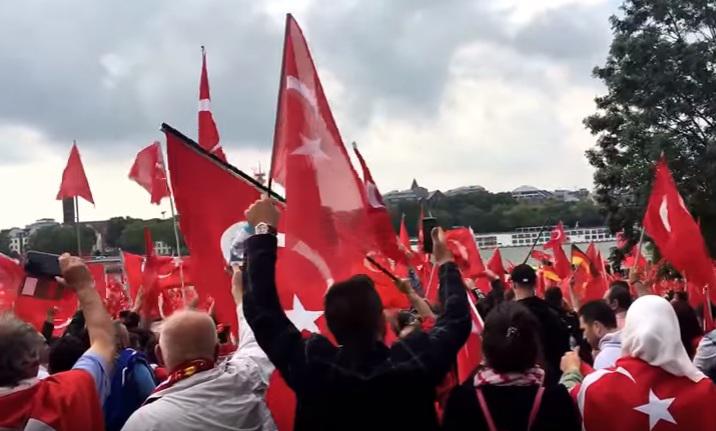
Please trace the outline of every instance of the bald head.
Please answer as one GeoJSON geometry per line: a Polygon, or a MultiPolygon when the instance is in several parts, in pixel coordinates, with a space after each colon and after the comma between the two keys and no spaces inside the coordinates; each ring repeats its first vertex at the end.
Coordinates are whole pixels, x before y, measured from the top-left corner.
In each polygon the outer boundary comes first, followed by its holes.
{"type": "Polygon", "coordinates": [[[158,354],[162,359],[166,368],[170,371],[184,362],[197,359],[215,360],[218,346],[217,336],[214,322],[207,313],[191,310],[182,310],[173,314],[163,322],[159,340],[159,349],[158,354]]]}

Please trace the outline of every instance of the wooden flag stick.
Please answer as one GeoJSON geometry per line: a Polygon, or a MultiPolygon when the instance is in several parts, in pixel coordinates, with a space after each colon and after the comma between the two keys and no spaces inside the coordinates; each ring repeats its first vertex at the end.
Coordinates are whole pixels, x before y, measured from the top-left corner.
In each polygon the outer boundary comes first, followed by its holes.
{"type": "Polygon", "coordinates": [[[77,242],[77,256],[80,257],[82,256],[81,247],[81,238],[80,227],[79,212],[78,197],[76,196],[74,197],[75,217],[75,223],[77,242]]]}
{"type": "Polygon", "coordinates": [[[548,223],[549,219],[546,219],[541,228],[530,249],[527,254],[527,255],[522,263],[525,264],[527,263],[538,242],[540,239],[542,234],[546,228],[548,223]]]}
{"type": "Polygon", "coordinates": [[[399,278],[387,269],[381,265],[374,259],[370,256],[366,254],[366,259],[381,272],[383,273],[390,278],[395,282],[399,282],[400,280],[399,278]]]}

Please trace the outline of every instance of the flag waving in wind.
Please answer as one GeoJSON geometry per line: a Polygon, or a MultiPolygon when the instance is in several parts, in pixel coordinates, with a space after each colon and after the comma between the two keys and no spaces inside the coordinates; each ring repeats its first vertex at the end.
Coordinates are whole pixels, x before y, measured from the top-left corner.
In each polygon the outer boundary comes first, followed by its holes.
{"type": "Polygon", "coordinates": [[[83,198],[90,203],[94,204],[93,198],[85,173],[81,160],[79,151],[75,143],[73,144],[67,164],[63,172],[61,185],[56,200],[62,200],[68,198],[73,198],[78,196],[83,198]]]}
{"type": "Polygon", "coordinates": [[[223,161],[227,161],[220,143],[219,135],[211,110],[211,101],[208,76],[206,61],[206,52],[202,45],[202,64],[200,82],[199,100],[198,115],[199,145],[203,148],[223,161]]]}
{"type": "Polygon", "coordinates": [[[703,296],[701,289],[707,286],[710,288],[710,296],[712,301],[716,300],[716,281],[713,270],[711,260],[708,254],[704,240],[698,225],[687,209],[667,165],[664,157],[656,164],[655,175],[651,194],[643,221],[645,231],[658,248],[663,257],[687,278],[697,288],[691,289],[690,293],[699,303],[703,296]]]}
{"type": "Polygon", "coordinates": [[[135,181],[149,193],[151,197],[150,202],[158,205],[164,197],[169,197],[170,193],[166,177],[166,173],[162,155],[160,143],[156,141],[147,147],[141,150],[137,155],[129,174],[129,178],[135,181]]]}

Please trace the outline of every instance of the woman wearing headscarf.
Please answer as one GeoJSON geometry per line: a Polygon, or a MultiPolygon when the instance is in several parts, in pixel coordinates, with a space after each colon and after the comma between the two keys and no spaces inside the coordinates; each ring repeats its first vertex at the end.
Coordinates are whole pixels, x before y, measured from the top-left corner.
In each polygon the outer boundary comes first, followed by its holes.
{"type": "Polygon", "coordinates": [[[682,343],[678,321],[673,307],[663,298],[649,294],[636,300],[627,313],[625,327],[622,333],[622,358],[617,361],[614,367],[593,372],[584,378],[578,394],[578,405],[582,413],[585,431],[682,430],[697,430],[716,429],[716,388],[706,376],[693,365],[682,343]]]}
{"type": "Polygon", "coordinates": [[[483,333],[482,350],[485,364],[479,368],[473,378],[453,390],[448,399],[443,418],[443,430],[500,431],[579,430],[579,415],[572,399],[564,386],[558,385],[543,387],[545,372],[538,364],[540,355],[539,322],[524,305],[514,302],[502,302],[488,314],[483,333]]]}

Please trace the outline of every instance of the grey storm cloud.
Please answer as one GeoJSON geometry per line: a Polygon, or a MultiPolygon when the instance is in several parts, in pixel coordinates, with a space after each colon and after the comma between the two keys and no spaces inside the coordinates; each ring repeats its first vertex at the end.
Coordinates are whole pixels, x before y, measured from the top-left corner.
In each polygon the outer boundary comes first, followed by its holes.
{"type": "MultiPolygon", "coordinates": [[[[76,0],[56,2],[27,0],[0,3],[0,124],[15,124],[37,129],[65,151],[68,142],[75,138],[96,151],[120,153],[158,137],[158,126],[164,120],[191,136],[195,135],[200,56],[199,45],[207,45],[213,109],[224,145],[268,148],[272,137],[283,30],[280,19],[268,15],[256,0],[198,2],[183,0],[103,2],[76,0]]],[[[573,65],[584,78],[605,53],[604,10],[612,4],[591,7],[570,5],[543,13],[515,34],[508,32],[507,14],[489,7],[492,1],[446,0],[370,0],[342,2],[314,1],[297,17],[303,27],[319,68],[328,68],[346,88],[350,127],[355,129],[368,122],[379,104],[394,106],[410,114],[429,116],[438,108],[447,79],[450,60],[459,47],[475,41],[488,41],[530,55],[542,55],[554,61],[573,65]],[[593,31],[598,20],[600,31],[593,31]]]]}

